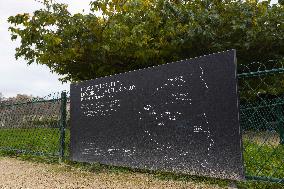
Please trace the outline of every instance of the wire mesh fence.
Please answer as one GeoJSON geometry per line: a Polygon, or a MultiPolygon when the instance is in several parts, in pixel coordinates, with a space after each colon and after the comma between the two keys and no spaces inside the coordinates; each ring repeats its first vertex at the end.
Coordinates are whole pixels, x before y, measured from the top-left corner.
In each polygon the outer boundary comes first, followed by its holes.
{"type": "Polygon", "coordinates": [[[69,131],[67,129],[62,139],[62,132],[64,116],[65,112],[63,112],[64,103],[64,95],[62,99],[62,95],[67,93],[54,93],[42,98],[20,99],[8,99],[0,102],[0,150],[12,151],[17,152],[53,156],[63,155],[62,149],[65,144],[62,144],[63,138],[67,143],[69,135],[69,131]]]}
{"type": "MultiPolygon", "coordinates": [[[[284,65],[273,62],[265,64],[254,63],[246,66],[239,66],[238,80],[239,84],[240,108],[240,122],[242,130],[243,140],[243,152],[245,168],[245,174],[248,179],[264,180],[284,183],[284,97],[284,65]]],[[[18,153],[26,153],[61,157],[68,157],[69,153],[70,137],[70,110],[69,93],[62,92],[50,95],[43,98],[35,98],[27,100],[5,101],[0,102],[0,150],[9,151],[14,151],[18,153]]]]}
{"type": "Polygon", "coordinates": [[[242,73],[238,75],[239,84],[240,106],[240,124],[242,129],[243,139],[243,152],[245,168],[247,178],[273,181],[280,182],[284,182],[284,111],[284,95],[283,90],[284,74],[284,68],[282,64],[274,62],[269,62],[266,64],[255,63],[248,65],[239,67],[242,73]]]}

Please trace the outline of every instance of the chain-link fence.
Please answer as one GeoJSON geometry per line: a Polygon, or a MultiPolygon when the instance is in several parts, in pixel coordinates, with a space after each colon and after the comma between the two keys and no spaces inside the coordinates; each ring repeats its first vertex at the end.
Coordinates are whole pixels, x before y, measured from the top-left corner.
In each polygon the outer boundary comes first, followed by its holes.
{"type": "MultiPolygon", "coordinates": [[[[239,81],[240,109],[240,122],[242,130],[243,140],[243,152],[246,176],[249,179],[264,180],[276,182],[284,182],[284,97],[284,67],[273,62],[264,65],[256,63],[244,66],[239,66],[238,83],[239,81]]],[[[11,151],[61,157],[67,157],[69,153],[70,136],[69,123],[69,102],[68,93],[63,92],[50,95],[46,97],[27,100],[13,101],[5,101],[0,103],[0,150],[11,151]]]]}
{"type": "Polygon", "coordinates": [[[243,152],[245,168],[247,178],[259,180],[263,180],[279,182],[284,182],[284,87],[284,67],[274,62],[269,62],[266,64],[255,63],[248,65],[239,67],[241,73],[238,75],[240,102],[240,124],[242,129],[243,139],[243,152]]]}
{"type": "Polygon", "coordinates": [[[23,99],[11,98],[0,102],[0,150],[5,151],[10,151],[18,153],[25,153],[42,155],[63,157],[66,150],[65,147],[69,139],[69,130],[65,129],[66,123],[66,105],[67,101],[66,92],[54,93],[42,98],[33,98],[23,99]]]}

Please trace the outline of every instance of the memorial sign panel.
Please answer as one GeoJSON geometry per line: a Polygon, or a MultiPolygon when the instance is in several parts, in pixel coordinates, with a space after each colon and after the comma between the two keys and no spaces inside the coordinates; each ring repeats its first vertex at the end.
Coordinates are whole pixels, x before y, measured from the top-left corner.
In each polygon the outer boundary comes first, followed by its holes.
{"type": "Polygon", "coordinates": [[[71,85],[71,160],[82,162],[99,162],[104,164],[154,170],[159,170],[239,180],[244,178],[241,148],[241,139],[238,112],[238,103],[235,50],[228,51],[145,69],[119,74],[78,83],[71,85]]]}

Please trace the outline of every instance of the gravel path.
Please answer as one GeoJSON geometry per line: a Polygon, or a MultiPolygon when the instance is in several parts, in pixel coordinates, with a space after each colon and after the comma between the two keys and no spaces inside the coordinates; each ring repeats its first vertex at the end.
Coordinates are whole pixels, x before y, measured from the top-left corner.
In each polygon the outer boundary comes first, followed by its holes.
{"type": "Polygon", "coordinates": [[[59,188],[66,189],[79,189],[84,188],[89,189],[162,189],[166,188],[179,189],[218,189],[220,187],[194,183],[190,182],[172,181],[164,181],[139,173],[93,173],[79,170],[79,169],[67,167],[67,165],[51,164],[38,163],[27,161],[23,161],[12,158],[0,157],[0,189],[41,189],[45,188],[50,189],[55,189],[59,188]]]}

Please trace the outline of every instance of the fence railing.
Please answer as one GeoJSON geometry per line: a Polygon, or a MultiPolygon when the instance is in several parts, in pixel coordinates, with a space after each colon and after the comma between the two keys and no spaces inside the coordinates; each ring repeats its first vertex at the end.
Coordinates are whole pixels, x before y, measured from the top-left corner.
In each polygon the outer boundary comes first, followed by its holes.
{"type": "MultiPolygon", "coordinates": [[[[278,68],[266,69],[266,67],[259,66],[253,65],[246,66],[238,76],[240,103],[240,122],[242,130],[243,144],[243,153],[246,178],[250,179],[284,183],[284,86],[284,68],[278,68]],[[248,70],[252,67],[256,69],[248,70]]],[[[51,95],[47,97],[23,101],[9,102],[0,103],[0,150],[5,151],[13,151],[19,153],[26,153],[49,156],[55,156],[61,159],[69,155],[70,134],[69,125],[69,102],[68,93],[63,92],[51,95]]]]}

